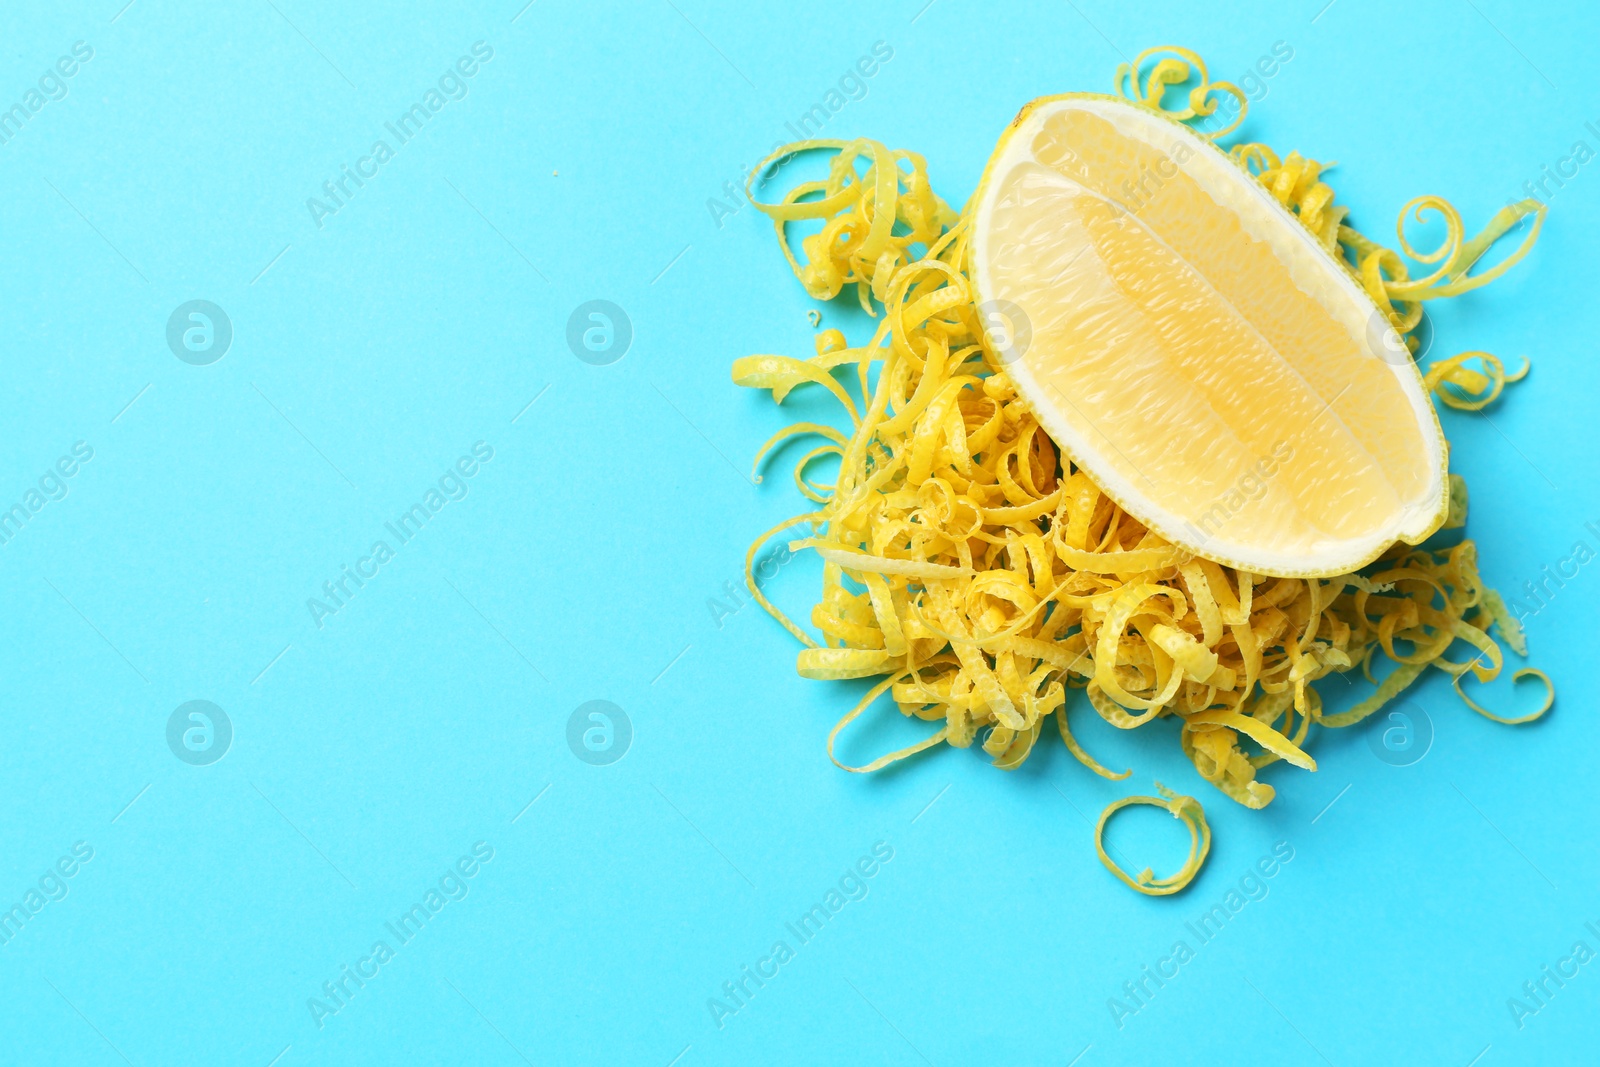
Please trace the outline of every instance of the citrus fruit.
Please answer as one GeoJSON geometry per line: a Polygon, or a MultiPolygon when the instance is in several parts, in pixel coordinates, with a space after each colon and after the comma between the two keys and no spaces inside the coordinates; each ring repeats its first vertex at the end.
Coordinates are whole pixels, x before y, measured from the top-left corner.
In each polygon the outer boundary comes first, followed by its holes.
{"type": "Polygon", "coordinates": [[[1445,441],[1423,382],[1404,344],[1353,276],[1244,168],[1190,129],[1150,109],[1108,97],[1076,94],[1041,99],[1025,107],[1001,139],[974,198],[970,267],[988,342],[1050,435],[1111,498],[1156,534],[1201,557],[1262,575],[1301,577],[1344,575],[1370,562],[1397,540],[1416,544],[1440,527],[1449,509],[1445,441]]]}

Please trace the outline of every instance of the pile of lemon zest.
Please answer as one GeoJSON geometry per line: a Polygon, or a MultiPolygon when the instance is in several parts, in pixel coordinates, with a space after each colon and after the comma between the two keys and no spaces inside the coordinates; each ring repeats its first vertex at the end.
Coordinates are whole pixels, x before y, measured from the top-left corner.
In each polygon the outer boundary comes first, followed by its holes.
{"type": "MultiPolygon", "coordinates": [[[[822,507],[765,533],[747,556],[747,580],[762,605],[806,646],[797,663],[807,678],[842,679],[888,677],[836,726],[829,740],[886,692],[905,715],[945,724],[925,740],[852,770],[875,770],[941,743],[967,748],[977,739],[1002,770],[1022,765],[1052,711],[1066,748],[1093,773],[1119,779],[1082,750],[1066,726],[1069,693],[1078,688],[1104,721],[1127,730],[1170,715],[1181,719],[1180,746],[1204,779],[1245,807],[1264,808],[1276,794],[1255,772],[1279,760],[1314,771],[1303,746],[1313,725],[1350,727],[1378,711],[1430,669],[1489,682],[1503,667],[1493,630],[1522,656],[1525,636],[1499,596],[1481,581],[1471,540],[1437,551],[1398,544],[1362,573],[1326,579],[1267,579],[1182,552],[1126,514],[1059,452],[989,346],[966,270],[967,219],[933,196],[922,157],[859,140],[803,142],[777,150],[772,158],[823,147],[836,151],[827,180],[800,184],[777,204],[757,204],[775,223],[784,253],[810,295],[827,300],[853,281],[870,313],[883,312],[870,342],[852,349],[838,329],[819,333],[813,359],[757,356],[735,362],[734,381],[783,396],[801,386],[825,388],[845,406],[853,425],[841,434],[804,422],[769,439],[761,458],[792,434],[819,433],[828,443],[802,457],[795,476],[822,507]],[[824,561],[823,598],[812,618],[824,635],[820,645],[761,596],[748,572],[757,548],[780,530],[809,520],[816,533],[789,546],[815,549],[824,561]],[[1339,714],[1325,714],[1314,682],[1358,669],[1376,690],[1339,714]],[[821,454],[839,456],[836,486],[813,486],[799,473],[821,454]],[[803,219],[822,223],[827,240],[802,239],[803,262],[791,250],[784,226],[803,219]],[[1380,683],[1371,671],[1380,652],[1396,665],[1380,683]],[[1458,641],[1475,649],[1468,663],[1446,658],[1458,641]],[[855,379],[860,405],[834,375],[855,379]]],[[[1441,213],[1450,232],[1439,248],[1419,253],[1401,234],[1404,253],[1439,269],[1413,282],[1400,256],[1350,229],[1316,161],[1244,144],[1232,154],[1348,266],[1403,335],[1420,321],[1421,301],[1479,286],[1526,253],[1543,216],[1514,255],[1475,277],[1466,273],[1496,240],[1533,209],[1508,208],[1479,236],[1467,242],[1457,214],[1437,197],[1412,201],[1409,214],[1441,213]]],[[[1209,115],[1228,83],[1211,83],[1192,52],[1153,49],[1119,78],[1125,96],[1156,108],[1166,88],[1187,79],[1189,59],[1202,69],[1186,117],[1209,115]],[[1145,66],[1161,50],[1183,56],[1145,66]]],[[[1430,366],[1426,382],[1441,404],[1475,410],[1494,402],[1515,375],[1486,353],[1464,353],[1430,366]]],[[[1452,475],[1449,526],[1466,524],[1466,482],[1452,475]]]]}
{"type": "Polygon", "coordinates": [[[1126,797],[1112,803],[1103,810],[1095,826],[1094,835],[1096,850],[1102,863],[1119,879],[1131,888],[1146,895],[1159,896],[1174,894],[1185,888],[1199,872],[1208,857],[1211,841],[1211,833],[1201,804],[1193,797],[1178,794],[1157,782],[1156,787],[1161,797],[1138,795],[1126,797]],[[1162,808],[1184,823],[1191,835],[1191,846],[1187,860],[1179,871],[1167,877],[1156,877],[1152,869],[1147,868],[1135,878],[1129,876],[1106,852],[1103,841],[1104,830],[1108,820],[1118,810],[1136,804],[1149,805],[1162,808]]]}

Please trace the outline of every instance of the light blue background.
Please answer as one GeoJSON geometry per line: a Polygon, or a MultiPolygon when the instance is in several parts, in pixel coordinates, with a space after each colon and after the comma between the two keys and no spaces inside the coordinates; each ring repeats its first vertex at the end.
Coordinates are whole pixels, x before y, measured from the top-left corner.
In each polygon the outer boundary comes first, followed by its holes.
{"type": "MultiPolygon", "coordinates": [[[[7,107],[79,39],[95,56],[0,152],[0,506],[8,506],[80,438],[95,456],[0,552],[0,653],[6,721],[0,755],[0,906],[11,906],[80,839],[95,855],[0,953],[0,1062],[9,1064],[804,1063],[1554,1063],[1594,1058],[1600,963],[1590,963],[1519,1031],[1506,1002],[1600,923],[1595,827],[1594,563],[1528,624],[1535,658],[1561,690],[1556,712],[1534,728],[1501,728],[1463,709],[1438,675],[1414,693],[1437,737],[1416,766],[1385,766],[1357,731],[1317,737],[1318,774],[1273,769],[1279,800],[1262,813],[1236,807],[1197,779],[1167,723],[1126,735],[1077,715],[1085,745],[1135,777],[1117,784],[1088,775],[1048,734],[1024,769],[1006,775],[972,751],[941,750],[876,778],[842,774],[825,759],[824,735],[858,688],[796,678],[793,641],[752,604],[716,624],[706,602],[739,580],[749,539],[801,506],[780,460],[759,487],[745,480],[753,449],[792,415],[729,383],[729,362],[748,352],[809,353],[808,301],[749,207],[717,223],[707,205],[880,40],[894,55],[826,128],[921,151],[943,196],[964,202],[1005,123],[1035,95],[1106,88],[1122,55],[1169,41],[1196,47],[1228,78],[1284,40],[1295,50],[1251,112],[1252,137],[1340,162],[1332,180],[1359,225],[1382,239],[1411,195],[1448,194],[1475,227],[1584,138],[1596,21],[1579,7],[1472,0],[1231,5],[922,1],[755,6],[733,2],[357,4],[104,0],[7,8],[0,100],[7,107]],[[1156,778],[1202,798],[1216,833],[1210,864],[1183,896],[1137,898],[1095,862],[1088,819],[1156,778]],[[320,630],[305,605],[477,440],[496,450],[469,486],[320,630]],[[305,204],[480,39],[495,57],[320,230],[305,204]],[[479,840],[494,860],[320,1030],[306,1005],[479,840]],[[721,1030],[706,1006],[880,840],[894,859],[721,1030]],[[1295,859],[1120,1030],[1106,1002],[1157,960],[1278,841],[1295,859]],[[564,740],[568,715],[592,699],[615,701],[632,718],[633,748],[611,767],[580,763],[564,740]],[[191,367],[166,348],[168,314],[196,297],[225,307],[236,335],[220,363],[191,367]],[[236,730],[224,760],[192,768],[166,747],[167,716],[191,698],[219,703],[236,730]],[[625,307],[636,337],[619,363],[591,367],[567,350],[567,316],[591,298],[625,307]]],[[[1454,468],[1468,476],[1485,575],[1509,594],[1561,558],[1599,512],[1593,458],[1599,161],[1557,192],[1542,242],[1506,280],[1434,311],[1439,354],[1479,346],[1535,365],[1486,417],[1447,414],[1454,468]]],[[[1170,871],[1185,842],[1161,813],[1137,810],[1111,836],[1130,855],[1170,871]]],[[[789,564],[771,588],[802,615],[818,578],[811,560],[789,564]]],[[[844,754],[861,758],[905,734],[895,721],[850,738],[844,754]]],[[[1508,708],[1530,698],[1499,683],[1486,697],[1508,708]]]]}

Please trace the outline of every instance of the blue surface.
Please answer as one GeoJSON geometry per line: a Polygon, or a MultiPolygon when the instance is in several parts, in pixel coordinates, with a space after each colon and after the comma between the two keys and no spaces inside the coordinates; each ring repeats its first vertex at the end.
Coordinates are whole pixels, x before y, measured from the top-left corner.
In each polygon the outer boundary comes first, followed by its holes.
{"type": "MultiPolygon", "coordinates": [[[[726,600],[751,536],[801,506],[784,472],[752,487],[748,457],[789,415],[729,383],[729,361],[747,352],[809,352],[808,306],[761,217],[708,206],[879,41],[893,53],[825,128],[919,150],[947,200],[967,198],[1004,124],[1032,96],[1107,87],[1123,52],[1182,42],[1234,77],[1282,40],[1295,49],[1252,109],[1251,136],[1338,162],[1335,188],[1376,237],[1413,194],[1448,194],[1474,227],[1582,140],[1600,150],[1600,114],[1586,105],[1592,12],[1495,0],[1420,3],[1403,16],[1375,0],[1236,5],[1227,13],[1180,3],[887,4],[593,3],[313,4],[298,0],[102,0],[7,8],[0,106],[20,101],[77,41],[93,51],[0,149],[1,506],[40,488],[39,509],[0,549],[6,741],[0,749],[0,907],[39,905],[0,949],[0,1061],[7,1064],[780,1063],[1028,1063],[1537,1064],[1593,1060],[1600,962],[1533,1002],[1522,989],[1584,942],[1600,951],[1592,673],[1600,563],[1586,564],[1528,624],[1535,659],[1561,690],[1546,722],[1513,730],[1471,715],[1436,676],[1412,696],[1435,734],[1424,759],[1391,767],[1354,731],[1317,738],[1318,774],[1276,768],[1277,803],[1250,813],[1205,787],[1160,726],[1125,735],[1082,718],[1085,745],[1136,777],[1116,784],[1090,776],[1051,740],[1017,773],[994,771],[976,751],[941,750],[879,777],[846,776],[825,759],[823,739],[854,688],[797,679],[792,640],[754,606],[726,600]],[[1210,864],[1183,896],[1137,898],[1095,862],[1088,818],[1156,778],[1202,797],[1216,833],[1210,864]],[[567,345],[568,317],[592,299],[624,308],[632,343],[581,361],[567,345]],[[223,308],[233,335],[220,361],[182,347],[186,314],[167,345],[168,317],[194,299],[223,308]],[[1182,942],[1189,958],[1119,1021],[1109,1004],[1182,942]],[[1236,886],[1255,897],[1204,943],[1189,927],[1236,886]],[[222,740],[221,718],[168,720],[195,699],[220,707],[233,733],[223,759],[197,766],[222,740]],[[840,911],[804,943],[787,928],[833,889],[840,911]],[[433,88],[439,106],[404,144],[386,128],[433,88]],[[438,511],[404,542],[387,527],[433,489],[438,511]],[[720,1021],[707,1003],[739,979],[756,993],[720,1021]],[[369,175],[334,204],[321,189],[348,165],[369,175]],[[327,599],[346,564],[371,576],[327,599]],[[778,968],[758,989],[741,968],[778,968]]],[[[1446,416],[1487,578],[1513,596],[1600,521],[1593,455],[1599,161],[1555,191],[1543,241],[1506,280],[1434,311],[1438,347],[1533,356],[1534,372],[1486,416],[1446,416]]],[[[1185,844],[1170,819],[1141,809],[1116,825],[1117,846],[1168,870],[1185,844]]],[[[771,587],[803,611],[819,572],[797,559],[771,587]]],[[[896,737],[892,721],[849,742],[857,756],[896,737]]]]}

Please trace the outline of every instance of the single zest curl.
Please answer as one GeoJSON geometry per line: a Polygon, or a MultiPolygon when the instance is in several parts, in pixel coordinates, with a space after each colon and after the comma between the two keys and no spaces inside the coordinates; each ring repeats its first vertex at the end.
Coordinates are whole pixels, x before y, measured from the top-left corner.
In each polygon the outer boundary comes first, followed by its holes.
{"type": "Polygon", "coordinates": [[[1549,711],[1554,701],[1554,684],[1545,672],[1534,668],[1521,668],[1512,675],[1514,682],[1519,682],[1526,677],[1535,677],[1541,681],[1545,689],[1545,699],[1535,711],[1519,717],[1503,717],[1486,709],[1471,698],[1462,689],[1462,674],[1457,674],[1453,681],[1453,685],[1459,697],[1472,709],[1490,720],[1507,725],[1519,725],[1536,721],[1549,711]]]}
{"type": "Polygon", "coordinates": [[[1221,93],[1233,98],[1238,106],[1238,113],[1231,123],[1215,131],[1195,131],[1213,141],[1234,132],[1243,121],[1248,111],[1248,101],[1241,88],[1229,81],[1211,82],[1204,61],[1193,51],[1175,46],[1162,46],[1143,50],[1133,62],[1118,65],[1114,81],[1117,93],[1129,101],[1163,113],[1179,121],[1208,117],[1215,113],[1219,101],[1211,98],[1213,93],[1221,93]],[[1180,109],[1169,109],[1164,106],[1163,99],[1168,88],[1189,81],[1192,67],[1200,83],[1188,92],[1188,106],[1180,109]]]}
{"type": "Polygon", "coordinates": [[[1107,806],[1102,812],[1095,826],[1094,835],[1096,850],[1101,861],[1120,881],[1144,895],[1162,896],[1176,893],[1188,886],[1200,870],[1208,856],[1211,842],[1211,833],[1201,804],[1193,797],[1178,794],[1157,782],[1156,787],[1161,796],[1136,795],[1123,798],[1107,806]],[[1157,878],[1148,866],[1134,879],[1106,853],[1103,842],[1104,829],[1110,817],[1119,810],[1137,803],[1162,808],[1185,824],[1192,836],[1188,859],[1179,871],[1169,876],[1157,878]]]}
{"type": "Polygon", "coordinates": [[[828,439],[841,448],[847,444],[848,439],[839,431],[833,427],[823,424],[800,422],[789,425],[780,430],[770,438],[758,450],[752,462],[751,472],[753,481],[758,484],[764,479],[760,469],[763,461],[772,451],[789,438],[804,434],[814,434],[828,439]]]}
{"type": "Polygon", "coordinates": [[[824,517],[824,512],[811,512],[795,516],[771,528],[753,542],[747,551],[745,566],[746,585],[753,597],[767,612],[804,645],[811,648],[817,647],[817,642],[770,602],[759,587],[754,575],[754,560],[759,549],[775,535],[800,523],[808,521],[814,522],[824,517]]]}
{"type": "Polygon", "coordinates": [[[1499,397],[1506,383],[1518,381],[1525,377],[1530,367],[1530,362],[1525,356],[1521,369],[1514,374],[1506,374],[1502,361],[1488,352],[1468,351],[1432,364],[1424,376],[1424,385],[1444,404],[1457,410],[1480,411],[1499,397]],[[1466,364],[1474,360],[1478,361],[1483,370],[1476,370],[1466,364]],[[1455,386],[1459,392],[1445,386],[1455,386]]]}
{"type": "MultiPolygon", "coordinates": [[[[819,507],[763,534],[747,557],[747,582],[759,603],[801,641],[797,671],[818,680],[881,679],[829,733],[829,757],[850,771],[871,772],[938,745],[981,747],[999,769],[1016,769],[1031,755],[1053,714],[1065,749],[1096,776],[1123,779],[1085,752],[1067,725],[1075,690],[1106,723],[1130,731],[1162,717],[1180,720],[1179,745],[1203,779],[1244,807],[1264,808],[1277,794],[1258,774],[1279,761],[1314,771],[1307,747],[1314,726],[1355,726],[1434,669],[1449,675],[1467,706],[1495,718],[1462,690],[1466,680],[1489,683],[1504,669],[1499,639],[1526,656],[1526,637],[1503,601],[1480,577],[1473,541],[1435,549],[1397,544],[1362,572],[1321,579],[1268,579],[1187,554],[1129,516],[1055,446],[989,344],[967,271],[968,216],[949,212],[931,191],[922,157],[861,140],[800,142],[774,155],[829,147],[836,153],[826,181],[803,183],[766,211],[773,219],[786,256],[811,295],[829,299],[853,281],[878,320],[870,340],[853,347],[836,328],[819,333],[810,359],[758,355],[735,362],[734,381],[783,397],[796,388],[823,390],[840,402],[850,425],[831,434],[822,423],[798,423],[763,444],[755,467],[794,435],[824,439],[796,463],[797,484],[819,507]],[[815,529],[789,546],[816,551],[823,561],[820,599],[810,613],[817,639],[769,603],[749,568],[765,540],[803,521],[815,529]],[[918,742],[854,767],[833,756],[840,732],[886,696],[903,716],[941,725],[918,742]],[[1316,682],[1358,672],[1374,686],[1369,696],[1340,713],[1325,713],[1316,682]],[[803,241],[797,260],[784,233],[787,223],[808,220],[833,237],[803,241]],[[837,455],[839,472],[830,487],[803,478],[807,464],[837,455]]],[[[1507,228],[1497,223],[1469,242],[1437,198],[1413,201],[1409,213],[1444,213],[1451,237],[1422,255],[1401,237],[1406,254],[1441,266],[1432,276],[1411,284],[1401,254],[1374,244],[1347,227],[1319,162],[1243,144],[1232,155],[1359,277],[1402,333],[1417,325],[1423,300],[1490,276],[1465,273],[1507,228]]],[[[1513,375],[1488,353],[1467,352],[1432,364],[1424,380],[1440,404],[1476,411],[1496,401],[1513,375]]],[[[1146,104],[1188,74],[1158,63],[1155,70],[1121,77],[1146,104]]],[[[1467,522],[1467,484],[1452,474],[1448,527],[1467,522]]]]}

